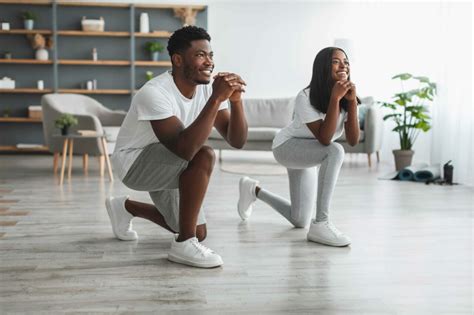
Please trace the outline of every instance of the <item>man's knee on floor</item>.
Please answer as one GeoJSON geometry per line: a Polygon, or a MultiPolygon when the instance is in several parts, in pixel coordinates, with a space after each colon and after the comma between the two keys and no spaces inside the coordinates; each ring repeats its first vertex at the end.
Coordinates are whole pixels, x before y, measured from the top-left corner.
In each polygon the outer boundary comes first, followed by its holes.
{"type": "Polygon", "coordinates": [[[203,146],[196,154],[192,160],[191,163],[194,165],[207,170],[211,173],[214,166],[216,158],[214,150],[211,147],[207,146],[203,146]]]}
{"type": "Polygon", "coordinates": [[[196,236],[199,242],[203,241],[207,236],[207,228],[205,224],[201,224],[203,225],[199,225],[196,229],[196,236]]]}

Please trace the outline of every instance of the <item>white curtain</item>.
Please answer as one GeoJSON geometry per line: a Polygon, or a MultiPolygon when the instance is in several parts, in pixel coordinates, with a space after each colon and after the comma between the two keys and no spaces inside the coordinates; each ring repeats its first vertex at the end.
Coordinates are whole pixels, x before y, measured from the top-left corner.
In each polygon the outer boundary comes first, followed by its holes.
{"type": "Polygon", "coordinates": [[[454,181],[468,185],[474,185],[474,113],[472,75],[472,3],[459,3],[455,4],[441,3],[441,19],[446,22],[440,24],[439,36],[440,72],[438,76],[438,96],[433,107],[433,121],[431,151],[431,163],[445,163],[451,159],[454,166],[454,181]]]}

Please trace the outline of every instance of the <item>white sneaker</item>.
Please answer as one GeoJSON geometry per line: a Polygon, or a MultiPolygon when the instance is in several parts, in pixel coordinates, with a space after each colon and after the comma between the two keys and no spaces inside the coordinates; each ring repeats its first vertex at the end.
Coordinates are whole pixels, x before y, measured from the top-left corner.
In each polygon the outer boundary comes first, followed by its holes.
{"type": "Polygon", "coordinates": [[[126,196],[121,197],[108,197],[105,202],[108,214],[110,218],[114,235],[119,239],[126,241],[137,240],[138,236],[136,232],[132,229],[132,223],[133,215],[128,212],[125,207],[125,201],[130,197],[126,196]]]}
{"type": "Polygon", "coordinates": [[[345,235],[336,228],[332,223],[328,221],[320,222],[316,222],[312,221],[307,235],[307,239],[314,242],[332,246],[348,246],[351,242],[350,238],[345,235]]]}
{"type": "Polygon", "coordinates": [[[195,237],[188,239],[182,242],[177,242],[176,240],[178,235],[176,234],[172,241],[171,249],[168,255],[168,260],[178,263],[201,268],[210,268],[217,267],[223,265],[222,258],[216,253],[199,242],[197,238],[195,237]]]}
{"type": "Polygon", "coordinates": [[[240,179],[239,184],[239,198],[237,208],[238,208],[238,212],[242,220],[247,220],[251,214],[253,209],[252,204],[257,200],[256,193],[256,187],[259,183],[259,182],[246,176],[240,179]]]}

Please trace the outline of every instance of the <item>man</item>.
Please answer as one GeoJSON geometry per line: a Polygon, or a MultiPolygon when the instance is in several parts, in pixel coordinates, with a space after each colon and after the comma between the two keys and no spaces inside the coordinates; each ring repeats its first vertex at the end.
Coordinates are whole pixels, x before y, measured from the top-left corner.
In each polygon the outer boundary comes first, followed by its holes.
{"type": "Polygon", "coordinates": [[[241,95],[244,91],[245,83],[238,75],[228,72],[215,74],[212,89],[209,84],[214,66],[209,34],[204,29],[193,26],[186,26],[173,33],[169,40],[167,48],[172,61],[172,71],[164,73],[147,82],[134,97],[129,111],[121,127],[112,159],[115,168],[123,183],[131,189],[149,192],[154,205],[131,200],[126,196],[106,199],[106,205],[115,236],[122,240],[137,240],[137,233],[132,230],[131,220],[135,217],[147,219],[176,234],[172,241],[168,259],[175,262],[202,268],[208,268],[220,266],[224,263],[219,255],[200,243],[207,236],[205,214],[201,208],[215,161],[214,151],[204,144],[214,126],[230,145],[240,149],[245,143],[247,136],[247,125],[242,106],[241,95]],[[230,103],[229,112],[227,99],[230,103]]]}

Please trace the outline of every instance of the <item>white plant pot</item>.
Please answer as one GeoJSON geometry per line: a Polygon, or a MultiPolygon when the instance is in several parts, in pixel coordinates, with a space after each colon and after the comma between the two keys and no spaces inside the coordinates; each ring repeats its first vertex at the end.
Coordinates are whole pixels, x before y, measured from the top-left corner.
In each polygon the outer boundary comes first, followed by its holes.
{"type": "Polygon", "coordinates": [[[35,56],[37,60],[49,60],[49,54],[47,50],[43,48],[39,48],[41,49],[36,50],[35,56]]]}
{"type": "Polygon", "coordinates": [[[34,26],[34,20],[24,20],[24,28],[27,30],[32,30],[34,26]]]}
{"type": "Polygon", "coordinates": [[[151,55],[152,61],[158,61],[159,57],[159,52],[152,52],[151,55]]]}

